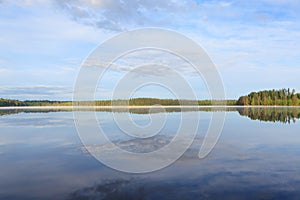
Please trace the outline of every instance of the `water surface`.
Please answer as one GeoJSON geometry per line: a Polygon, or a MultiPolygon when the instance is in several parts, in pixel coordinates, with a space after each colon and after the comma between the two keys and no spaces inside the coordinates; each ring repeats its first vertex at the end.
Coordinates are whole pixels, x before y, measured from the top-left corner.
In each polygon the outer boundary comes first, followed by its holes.
{"type": "MultiPolygon", "coordinates": [[[[73,119],[73,113],[69,111],[57,110],[0,110],[0,199],[298,199],[300,194],[300,137],[299,108],[238,108],[217,109],[207,108],[198,110],[182,110],[187,113],[199,112],[201,118],[196,138],[191,147],[182,157],[171,166],[155,172],[143,174],[132,174],[119,172],[103,165],[90,155],[82,144],[77,134],[73,119]],[[200,160],[197,155],[208,127],[212,112],[226,112],[226,119],[221,136],[213,151],[204,159],[200,160]]],[[[181,114],[180,109],[168,110],[166,125],[157,136],[145,139],[133,139],[123,134],[113,121],[112,114],[122,114],[124,110],[99,110],[96,115],[103,129],[109,134],[109,138],[122,148],[134,152],[148,152],[168,144],[178,128],[181,114]]],[[[129,112],[136,123],[142,126],[150,122],[146,109],[131,109],[129,112]]],[[[163,113],[155,113],[159,116],[163,113]]]]}

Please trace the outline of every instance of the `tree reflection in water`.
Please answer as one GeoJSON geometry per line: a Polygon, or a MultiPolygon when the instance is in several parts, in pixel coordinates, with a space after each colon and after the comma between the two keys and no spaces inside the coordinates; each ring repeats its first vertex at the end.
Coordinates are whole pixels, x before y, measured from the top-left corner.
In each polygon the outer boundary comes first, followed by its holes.
{"type": "Polygon", "coordinates": [[[267,121],[274,122],[289,123],[293,122],[294,123],[297,121],[295,120],[300,118],[300,108],[276,107],[246,107],[244,108],[239,108],[237,109],[240,115],[249,117],[250,119],[254,120],[267,121]]]}
{"type": "MultiPolygon", "coordinates": [[[[183,108],[177,107],[166,107],[164,111],[169,113],[174,112],[199,112],[197,111],[204,112],[234,112],[238,111],[241,116],[246,116],[253,120],[267,121],[272,122],[291,123],[295,123],[296,119],[300,119],[300,107],[265,107],[260,107],[181,107],[183,108]]],[[[32,112],[41,113],[53,112],[68,111],[72,111],[72,109],[54,108],[52,109],[6,109],[0,110],[0,116],[13,114],[24,113],[34,113],[32,112]]],[[[150,107],[146,108],[97,108],[96,111],[99,112],[119,112],[123,113],[128,112],[134,114],[149,114],[150,107]]],[[[156,110],[152,108],[151,113],[160,113],[161,111],[160,109],[156,110]]],[[[93,111],[93,109],[86,109],[85,111],[93,111]]]]}

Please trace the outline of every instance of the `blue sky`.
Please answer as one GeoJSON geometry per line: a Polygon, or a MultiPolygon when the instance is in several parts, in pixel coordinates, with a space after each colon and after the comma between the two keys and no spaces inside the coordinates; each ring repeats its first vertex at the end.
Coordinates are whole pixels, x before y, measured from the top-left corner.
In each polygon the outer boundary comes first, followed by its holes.
{"type": "MultiPolygon", "coordinates": [[[[123,1],[119,0],[79,0],[75,1],[65,0],[30,0],[20,1],[0,0],[0,97],[4,98],[25,99],[57,99],[68,100],[72,99],[73,86],[81,64],[88,55],[98,44],[123,31],[145,27],[156,27],[165,28],[177,31],[189,37],[201,45],[207,52],[217,67],[222,77],[228,98],[234,98],[258,90],[288,87],[294,88],[300,93],[300,47],[300,1],[286,0],[222,1],[205,0],[201,1],[186,0],[156,1],[146,0],[142,1],[136,0],[123,1]]],[[[109,92],[113,84],[113,79],[107,78],[106,87],[99,90],[98,98],[109,98],[109,92]]],[[[207,98],[202,93],[203,87],[196,85],[199,83],[191,81],[200,98],[207,98]]],[[[156,88],[157,94],[152,94],[150,88],[140,95],[164,97],[156,88]]]]}

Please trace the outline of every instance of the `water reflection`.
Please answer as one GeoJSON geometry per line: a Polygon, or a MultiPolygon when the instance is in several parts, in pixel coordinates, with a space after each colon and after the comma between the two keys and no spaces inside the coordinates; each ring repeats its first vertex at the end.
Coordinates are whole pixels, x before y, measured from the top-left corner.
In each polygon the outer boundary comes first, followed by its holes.
{"type": "Polygon", "coordinates": [[[155,151],[169,144],[171,141],[173,137],[169,137],[164,135],[158,135],[148,138],[137,138],[126,140],[121,140],[114,142],[113,146],[107,143],[103,144],[95,145],[87,145],[81,150],[86,151],[92,151],[96,153],[98,152],[113,151],[116,147],[116,146],[126,151],[137,153],[146,153],[155,151]]]}
{"type": "MultiPolygon", "coordinates": [[[[175,179],[171,181],[155,180],[138,180],[134,179],[126,180],[123,179],[106,181],[91,186],[76,190],[69,195],[68,200],[89,200],[93,199],[112,200],[154,200],[158,199],[171,200],[180,200],[184,199],[188,200],[201,199],[214,199],[230,200],[235,199],[254,200],[252,199],[267,200],[298,199],[299,195],[299,192],[291,190],[280,190],[279,185],[281,184],[275,184],[265,187],[260,188],[260,184],[250,187],[249,184],[239,185],[234,179],[244,173],[236,174],[228,172],[226,173],[222,173],[208,174],[197,178],[199,179],[191,178],[193,179],[183,181],[179,179],[175,179]],[[223,185],[216,183],[216,182],[222,179],[227,180],[227,184],[222,183],[223,185]],[[214,184],[221,186],[216,188],[214,184]]],[[[247,173],[248,178],[254,177],[256,173],[247,173]]]]}
{"type": "Polygon", "coordinates": [[[267,121],[274,122],[289,123],[293,122],[294,123],[297,121],[295,120],[300,118],[300,108],[296,108],[278,107],[280,108],[274,107],[244,107],[246,108],[241,108],[237,109],[240,115],[249,117],[250,119],[254,120],[267,121]]]}
{"type": "MultiPolygon", "coordinates": [[[[197,111],[206,112],[238,112],[242,116],[246,116],[253,120],[257,120],[269,122],[294,123],[300,118],[300,107],[182,107],[184,108],[176,107],[165,107],[165,112],[171,113],[174,112],[199,112],[197,111]]],[[[15,114],[22,113],[42,113],[55,112],[68,111],[72,111],[72,109],[60,108],[62,109],[53,108],[55,109],[4,109],[0,110],[0,116],[15,114]]],[[[97,108],[96,111],[99,112],[109,112],[124,113],[128,112],[132,114],[149,114],[149,108],[97,108]]],[[[152,109],[150,113],[159,113],[162,111],[159,109],[152,109]]],[[[90,111],[95,109],[81,109],[84,111],[90,111]]]]}
{"type": "MultiPolygon", "coordinates": [[[[280,123],[264,123],[247,120],[246,116],[253,119],[288,123],[299,117],[299,108],[268,108],[264,111],[260,108],[202,108],[197,110],[203,111],[197,136],[193,144],[185,154],[172,165],[154,173],[142,174],[129,174],[118,172],[103,165],[85,151],[74,126],[72,112],[55,112],[51,110],[16,110],[0,111],[0,156],[0,199],[128,199],[270,199],[298,199],[300,195],[300,140],[299,133],[300,123],[292,123],[288,125],[280,123]],[[209,123],[210,111],[224,111],[228,111],[224,128],[218,144],[207,158],[199,160],[198,153],[209,123]]],[[[118,135],[120,131],[115,127],[111,115],[111,110],[97,113],[97,117],[117,145],[125,150],[135,152],[149,152],[168,144],[176,131],[180,114],[176,108],[174,112],[170,112],[166,127],[162,134],[148,139],[132,139],[118,135]]],[[[141,122],[147,122],[147,117],[141,113],[147,113],[147,109],[139,110],[130,110],[141,122]]],[[[104,144],[96,146],[87,146],[87,148],[96,148],[100,151],[110,151],[109,147],[104,144]]],[[[196,109],[187,108],[190,113],[196,109]]]]}
{"type": "Polygon", "coordinates": [[[0,116],[2,116],[7,115],[20,113],[22,111],[15,109],[2,109],[4,110],[0,110],[0,116]]]}
{"type": "MultiPolygon", "coordinates": [[[[195,107],[191,106],[179,107],[173,106],[175,107],[169,106],[171,107],[164,107],[164,111],[169,113],[176,112],[196,112],[200,111],[207,112],[217,112],[221,111],[222,112],[237,111],[237,107],[195,107]]],[[[72,107],[68,108],[58,108],[52,107],[54,108],[35,108],[9,109],[0,109],[0,116],[13,114],[22,113],[42,113],[55,112],[68,111],[72,111],[72,107]]],[[[95,110],[92,106],[91,108],[80,108],[79,111],[94,111],[94,110],[98,112],[109,112],[126,113],[128,112],[134,114],[149,114],[150,109],[149,107],[141,108],[142,107],[136,108],[131,107],[127,108],[126,107],[104,108],[95,108],[95,110]]],[[[151,113],[159,113],[163,111],[160,109],[151,109],[151,113]]]]}
{"type": "Polygon", "coordinates": [[[57,112],[68,111],[72,111],[72,108],[66,109],[68,108],[60,108],[62,109],[57,108],[53,108],[49,109],[50,108],[45,109],[41,108],[42,109],[37,108],[33,109],[28,108],[27,110],[27,108],[17,109],[13,109],[7,108],[9,109],[0,109],[0,116],[11,115],[11,114],[26,113],[42,113],[57,112]]]}
{"type": "Polygon", "coordinates": [[[76,191],[71,193],[69,197],[67,199],[71,200],[75,200],[94,199],[108,199],[106,200],[112,199],[110,200],[122,199],[126,200],[133,199],[144,199],[143,188],[142,186],[135,188],[135,191],[131,190],[128,190],[128,185],[130,184],[130,180],[118,179],[120,180],[106,180],[101,183],[92,186],[77,190],[76,191]]]}

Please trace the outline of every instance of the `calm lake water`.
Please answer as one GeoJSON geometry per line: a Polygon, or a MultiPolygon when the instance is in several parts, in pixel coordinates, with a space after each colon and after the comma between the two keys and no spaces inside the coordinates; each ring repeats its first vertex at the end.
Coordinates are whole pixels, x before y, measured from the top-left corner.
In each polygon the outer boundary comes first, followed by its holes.
{"type": "MultiPolygon", "coordinates": [[[[102,164],[89,154],[83,146],[76,131],[73,118],[73,113],[69,111],[0,110],[0,199],[173,199],[300,199],[300,133],[300,108],[232,108],[215,110],[210,108],[197,110],[185,110],[186,114],[199,111],[200,117],[199,127],[195,141],[186,153],[171,166],[155,172],[143,174],[133,174],[120,172],[109,168],[102,164]],[[226,119],[222,133],[217,144],[209,156],[204,159],[198,159],[198,153],[207,130],[212,112],[226,112],[226,119]]],[[[108,110],[97,111],[96,115],[103,129],[109,134],[109,138],[130,151],[150,151],[155,140],[159,138],[163,146],[177,129],[180,121],[181,112],[177,109],[168,111],[166,125],[158,135],[148,139],[131,140],[120,131],[112,118],[112,114],[122,114],[122,111],[112,112],[108,110]]],[[[142,125],[149,123],[149,117],[146,110],[131,110],[131,116],[136,123],[142,125]]],[[[163,113],[155,113],[159,116],[163,113]]]]}

